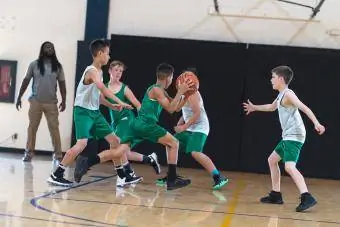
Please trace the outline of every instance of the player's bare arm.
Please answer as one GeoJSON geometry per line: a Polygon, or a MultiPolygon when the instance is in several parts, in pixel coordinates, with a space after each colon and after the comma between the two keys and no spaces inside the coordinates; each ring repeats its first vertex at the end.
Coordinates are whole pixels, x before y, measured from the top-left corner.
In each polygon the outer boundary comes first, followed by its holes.
{"type": "Polygon", "coordinates": [[[186,130],[193,124],[197,121],[201,113],[201,111],[199,103],[199,96],[197,92],[196,92],[188,98],[188,103],[191,109],[192,109],[193,115],[189,118],[187,122],[179,126],[177,126],[173,129],[178,133],[179,133],[186,130]]]}
{"type": "Polygon", "coordinates": [[[100,97],[100,104],[105,106],[113,110],[117,110],[120,111],[122,110],[122,106],[119,104],[113,104],[106,100],[103,94],[101,94],[100,97]]]}
{"type": "Polygon", "coordinates": [[[191,89],[190,87],[192,86],[192,82],[186,82],[182,84],[179,87],[176,95],[170,103],[169,99],[166,96],[164,90],[164,89],[156,87],[150,90],[149,95],[150,98],[153,99],[157,100],[164,109],[170,113],[176,112],[175,111],[180,100],[182,95],[186,92],[191,89]]]}
{"type": "Polygon", "coordinates": [[[181,99],[177,106],[176,111],[177,112],[181,111],[182,107],[187,103],[189,96],[185,96],[183,95],[182,94],[181,99]]]}
{"type": "Polygon", "coordinates": [[[274,100],[271,104],[259,105],[254,105],[248,98],[247,102],[243,103],[244,110],[248,116],[251,112],[257,111],[268,112],[272,112],[276,110],[277,109],[276,100],[274,100]]]}
{"type": "Polygon", "coordinates": [[[135,96],[129,87],[126,87],[124,93],[125,97],[127,97],[127,98],[138,111],[141,107],[141,104],[135,96]]]}
{"type": "Polygon", "coordinates": [[[177,126],[183,125],[185,123],[184,120],[183,116],[182,115],[178,121],[177,126]]]}
{"type": "Polygon", "coordinates": [[[105,86],[101,79],[96,70],[92,69],[88,71],[85,76],[85,81],[87,84],[94,83],[95,83],[97,87],[105,97],[110,98],[112,99],[123,107],[125,108],[132,109],[134,108],[130,105],[123,102],[111,91],[105,86]]]}
{"type": "Polygon", "coordinates": [[[305,114],[308,116],[308,117],[313,123],[316,131],[321,135],[324,133],[325,129],[326,128],[322,125],[320,123],[310,108],[308,107],[301,101],[299,99],[293,92],[289,91],[287,91],[282,101],[282,104],[285,106],[295,106],[305,114]]]}

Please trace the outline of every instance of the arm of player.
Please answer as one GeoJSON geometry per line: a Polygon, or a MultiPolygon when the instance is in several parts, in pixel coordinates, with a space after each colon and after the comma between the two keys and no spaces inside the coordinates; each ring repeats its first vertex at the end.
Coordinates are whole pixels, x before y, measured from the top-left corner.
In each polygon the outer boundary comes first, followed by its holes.
{"type": "Polygon", "coordinates": [[[189,96],[181,96],[181,99],[177,106],[176,111],[177,112],[181,111],[181,110],[188,100],[189,96]]]}
{"type": "Polygon", "coordinates": [[[107,100],[105,98],[103,94],[101,94],[100,97],[100,104],[105,106],[113,110],[117,110],[120,111],[122,110],[122,106],[119,104],[113,104],[107,100]]]}
{"type": "Polygon", "coordinates": [[[170,113],[176,112],[175,111],[178,105],[182,95],[187,91],[191,89],[190,87],[194,84],[190,81],[186,81],[179,86],[179,87],[176,95],[170,102],[166,95],[163,89],[156,87],[155,87],[151,90],[149,95],[151,99],[156,99],[164,109],[170,113]]]}
{"type": "Polygon", "coordinates": [[[191,109],[192,109],[193,115],[189,118],[187,122],[179,126],[177,126],[173,129],[178,133],[182,132],[186,130],[193,124],[197,121],[201,113],[201,111],[199,103],[199,98],[198,93],[194,93],[196,94],[191,95],[188,99],[189,104],[191,109]]]}
{"type": "Polygon", "coordinates": [[[132,109],[134,108],[130,105],[123,102],[111,91],[107,88],[101,80],[97,72],[95,72],[97,71],[92,69],[87,72],[87,74],[92,81],[92,82],[96,84],[97,87],[105,97],[113,99],[113,100],[119,104],[124,108],[132,109]]]}
{"type": "Polygon", "coordinates": [[[243,103],[244,110],[248,116],[251,112],[257,111],[268,112],[272,112],[276,110],[277,109],[276,100],[272,101],[274,102],[270,104],[260,105],[254,105],[248,98],[247,103],[243,103]]]}
{"type": "Polygon", "coordinates": [[[295,106],[308,116],[309,119],[313,122],[315,130],[321,135],[324,133],[325,129],[325,127],[319,123],[319,122],[315,115],[309,107],[308,107],[302,102],[299,99],[293,92],[288,91],[287,93],[286,91],[285,97],[288,103],[295,106]]]}
{"type": "Polygon", "coordinates": [[[177,126],[179,126],[185,124],[183,116],[181,116],[177,124],[177,126]]]}
{"type": "Polygon", "coordinates": [[[137,110],[139,111],[140,107],[141,109],[141,104],[135,96],[129,87],[126,87],[124,93],[124,94],[137,110]]]}

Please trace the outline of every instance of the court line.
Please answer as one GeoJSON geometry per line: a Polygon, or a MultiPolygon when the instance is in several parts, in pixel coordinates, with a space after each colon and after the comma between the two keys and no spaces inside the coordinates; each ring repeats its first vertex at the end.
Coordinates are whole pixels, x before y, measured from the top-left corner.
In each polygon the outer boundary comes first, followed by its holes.
{"type": "Polygon", "coordinates": [[[233,215],[234,216],[236,208],[238,203],[239,197],[241,193],[244,189],[246,186],[246,184],[242,181],[237,181],[236,184],[236,188],[233,193],[232,195],[232,199],[229,205],[227,210],[227,214],[224,219],[222,223],[221,227],[229,227],[231,223],[232,219],[233,215]]]}
{"type": "MultiPolygon", "coordinates": [[[[273,216],[265,215],[251,214],[239,213],[235,212],[233,213],[229,213],[226,211],[212,211],[200,209],[180,208],[173,207],[153,206],[151,207],[153,208],[162,209],[179,210],[186,211],[199,212],[203,212],[219,214],[230,214],[238,216],[254,217],[263,218],[273,218],[273,216]]],[[[101,201],[93,200],[70,199],[69,198],[67,199],[55,197],[53,198],[45,198],[48,199],[53,199],[80,202],[96,203],[103,204],[118,205],[123,206],[127,206],[142,207],[149,208],[149,206],[145,205],[140,205],[124,203],[112,202],[101,201]]],[[[280,219],[285,220],[289,220],[307,222],[313,222],[329,224],[340,224],[340,221],[331,221],[321,220],[303,219],[284,217],[278,217],[276,216],[274,217],[280,219]]]]}
{"type": "Polygon", "coordinates": [[[40,218],[36,218],[24,216],[16,215],[5,213],[0,213],[0,216],[16,218],[25,219],[40,221],[52,222],[56,223],[67,224],[77,225],[84,226],[97,226],[97,225],[82,223],[68,222],[53,220],[44,219],[40,218]]]}
{"type": "Polygon", "coordinates": [[[57,190],[54,192],[49,192],[33,198],[30,200],[31,205],[38,209],[57,215],[64,217],[70,218],[83,221],[99,224],[109,226],[123,227],[127,227],[127,226],[112,224],[107,223],[93,220],[65,214],[48,209],[38,204],[39,199],[47,198],[52,195],[55,195],[60,193],[63,192],[78,188],[94,183],[108,179],[116,176],[116,174],[105,177],[102,177],[98,179],[84,183],[74,186],[63,189],[57,190]]]}

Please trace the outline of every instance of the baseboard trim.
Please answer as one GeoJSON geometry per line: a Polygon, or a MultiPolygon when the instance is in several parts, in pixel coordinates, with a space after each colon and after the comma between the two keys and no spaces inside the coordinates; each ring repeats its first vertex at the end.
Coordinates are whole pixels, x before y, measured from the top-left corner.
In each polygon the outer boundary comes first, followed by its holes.
{"type": "MultiPolygon", "coordinates": [[[[6,147],[0,147],[0,152],[11,153],[19,153],[24,154],[25,149],[16,148],[6,147]]],[[[35,154],[42,155],[52,155],[53,152],[51,151],[37,150],[36,149],[35,154]]]]}

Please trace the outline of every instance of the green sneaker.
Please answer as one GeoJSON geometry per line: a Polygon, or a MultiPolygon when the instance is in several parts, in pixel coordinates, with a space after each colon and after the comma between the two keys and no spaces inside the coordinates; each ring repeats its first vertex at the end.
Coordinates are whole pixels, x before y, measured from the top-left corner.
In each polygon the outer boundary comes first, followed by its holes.
{"type": "Polygon", "coordinates": [[[227,184],[229,180],[228,179],[224,177],[220,177],[214,184],[213,186],[213,190],[218,190],[220,189],[227,184]]]}
{"type": "Polygon", "coordinates": [[[166,186],[167,182],[167,175],[166,177],[160,178],[156,180],[156,185],[161,186],[166,186]]]}
{"type": "MultiPolygon", "coordinates": [[[[166,176],[162,178],[160,178],[155,181],[156,185],[161,186],[166,186],[167,184],[167,176],[166,176]]],[[[177,177],[181,179],[184,179],[184,177],[179,175],[177,177]]]]}

